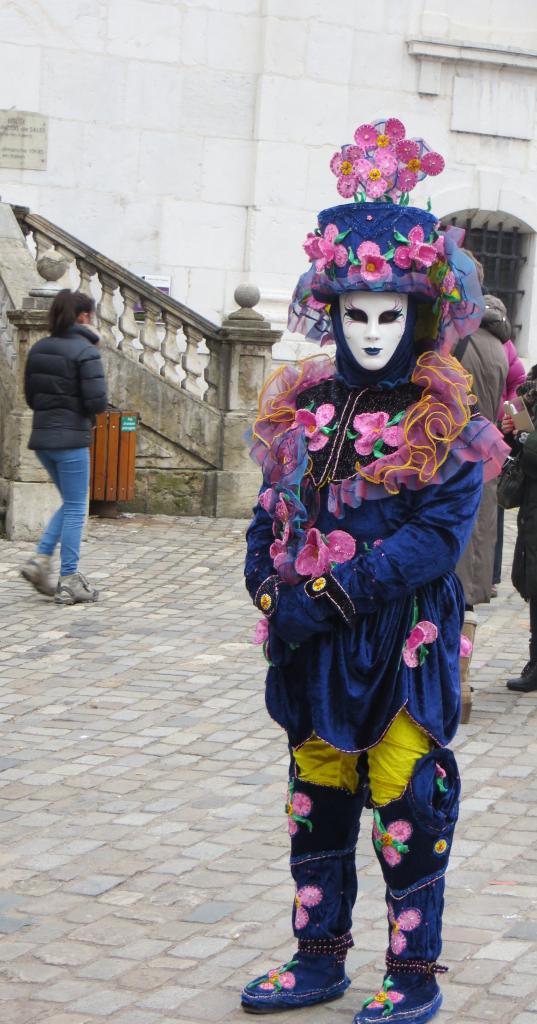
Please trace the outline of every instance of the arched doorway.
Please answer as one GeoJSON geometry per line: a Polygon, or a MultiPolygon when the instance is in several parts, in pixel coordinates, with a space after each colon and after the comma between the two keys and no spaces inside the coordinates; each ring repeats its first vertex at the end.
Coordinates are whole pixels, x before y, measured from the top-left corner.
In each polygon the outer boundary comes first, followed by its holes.
{"type": "Polygon", "coordinates": [[[534,235],[528,225],[505,213],[476,210],[463,210],[442,218],[443,225],[453,224],[465,230],[465,245],[484,266],[484,291],[497,295],[505,303],[512,326],[514,338],[520,345],[523,352],[526,348],[521,332],[527,337],[527,328],[530,311],[531,279],[528,274],[528,265],[533,244],[534,235]]]}

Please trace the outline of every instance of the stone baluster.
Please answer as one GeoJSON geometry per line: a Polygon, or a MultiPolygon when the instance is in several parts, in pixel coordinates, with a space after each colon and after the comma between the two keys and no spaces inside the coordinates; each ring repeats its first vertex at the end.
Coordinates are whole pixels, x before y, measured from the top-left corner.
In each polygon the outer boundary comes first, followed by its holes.
{"type": "Polygon", "coordinates": [[[135,308],[139,303],[139,295],[132,289],[126,285],[120,285],[120,293],[124,303],[124,308],[119,320],[119,326],[121,333],[121,338],[118,347],[127,357],[139,363],[142,351],[140,347],[133,343],[139,339],[140,329],[139,323],[136,320],[134,313],[135,308]]]}
{"type": "Polygon", "coordinates": [[[185,352],[183,356],[183,368],[185,372],[185,376],[181,382],[181,387],[185,390],[199,398],[202,393],[204,381],[204,367],[205,359],[199,354],[198,349],[200,343],[205,339],[202,331],[190,325],[184,324],[184,331],[187,343],[185,352]]]}
{"type": "Polygon", "coordinates": [[[117,348],[116,330],[118,318],[114,303],[114,294],[118,286],[116,279],[106,273],[99,271],[98,278],[102,288],[102,292],[101,299],[98,305],[97,312],[99,323],[100,334],[102,343],[113,348],[117,348]]]}
{"type": "Polygon", "coordinates": [[[161,307],[150,300],[143,298],[144,319],[140,337],[143,348],[140,360],[147,368],[159,375],[162,363],[161,348],[161,341],[158,326],[161,314],[161,307]]]}
{"type": "Polygon", "coordinates": [[[41,232],[37,230],[33,230],[33,236],[36,252],[35,259],[38,260],[52,247],[54,247],[54,243],[51,239],[41,232]]]}
{"type": "Polygon", "coordinates": [[[91,295],[92,293],[92,280],[95,275],[95,267],[86,260],[79,258],[76,261],[76,265],[79,272],[80,278],[78,290],[86,294],[91,295]]]}
{"type": "Polygon", "coordinates": [[[165,334],[161,350],[164,362],[160,370],[161,375],[173,385],[179,386],[182,374],[181,366],[182,360],[182,352],[178,342],[177,335],[182,326],[182,322],[180,318],[167,310],[164,313],[165,334]]]}
{"type": "Polygon", "coordinates": [[[221,360],[222,348],[221,338],[216,335],[212,336],[208,334],[205,339],[209,350],[209,357],[204,370],[204,379],[207,386],[203,398],[210,405],[214,407],[218,407],[220,403],[220,387],[222,359],[221,360]]]}

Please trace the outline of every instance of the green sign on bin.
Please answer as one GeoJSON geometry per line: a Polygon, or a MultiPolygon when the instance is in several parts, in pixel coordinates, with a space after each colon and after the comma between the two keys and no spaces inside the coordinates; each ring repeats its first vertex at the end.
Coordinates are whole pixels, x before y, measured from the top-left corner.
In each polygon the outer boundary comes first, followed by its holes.
{"type": "Polygon", "coordinates": [[[121,416],[120,429],[123,432],[132,432],[136,430],[137,422],[136,416],[121,416]]]}

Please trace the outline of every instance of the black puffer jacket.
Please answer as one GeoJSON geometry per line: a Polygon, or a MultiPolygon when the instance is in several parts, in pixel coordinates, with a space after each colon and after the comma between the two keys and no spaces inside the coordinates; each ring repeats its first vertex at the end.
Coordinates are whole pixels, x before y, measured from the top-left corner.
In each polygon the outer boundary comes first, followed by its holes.
{"type": "Polygon", "coordinates": [[[29,445],[29,449],[63,449],[89,447],[94,416],[107,408],[107,394],[103,365],[97,348],[98,336],[85,326],[76,323],[61,337],[49,337],[39,340],[30,350],[25,370],[25,393],[27,403],[34,412],[32,429],[29,445]]]}
{"type": "MultiPolygon", "coordinates": [[[[517,522],[518,530],[512,570],[512,581],[515,588],[525,600],[537,597],[537,430],[528,434],[525,445],[515,445],[515,450],[522,451],[522,466],[524,473],[524,489],[517,522]]],[[[518,388],[518,394],[523,397],[533,422],[537,423],[537,365],[530,371],[527,381],[518,388]]]]}

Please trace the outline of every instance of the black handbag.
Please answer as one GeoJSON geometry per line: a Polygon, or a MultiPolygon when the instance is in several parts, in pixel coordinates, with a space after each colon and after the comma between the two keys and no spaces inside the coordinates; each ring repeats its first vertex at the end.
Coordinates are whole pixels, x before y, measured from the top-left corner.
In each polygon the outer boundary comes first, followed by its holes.
{"type": "Polygon", "coordinates": [[[524,488],[524,473],[522,467],[522,457],[520,453],[513,457],[508,457],[503,467],[498,480],[497,491],[497,501],[499,506],[506,510],[519,507],[522,501],[524,488]]]}

